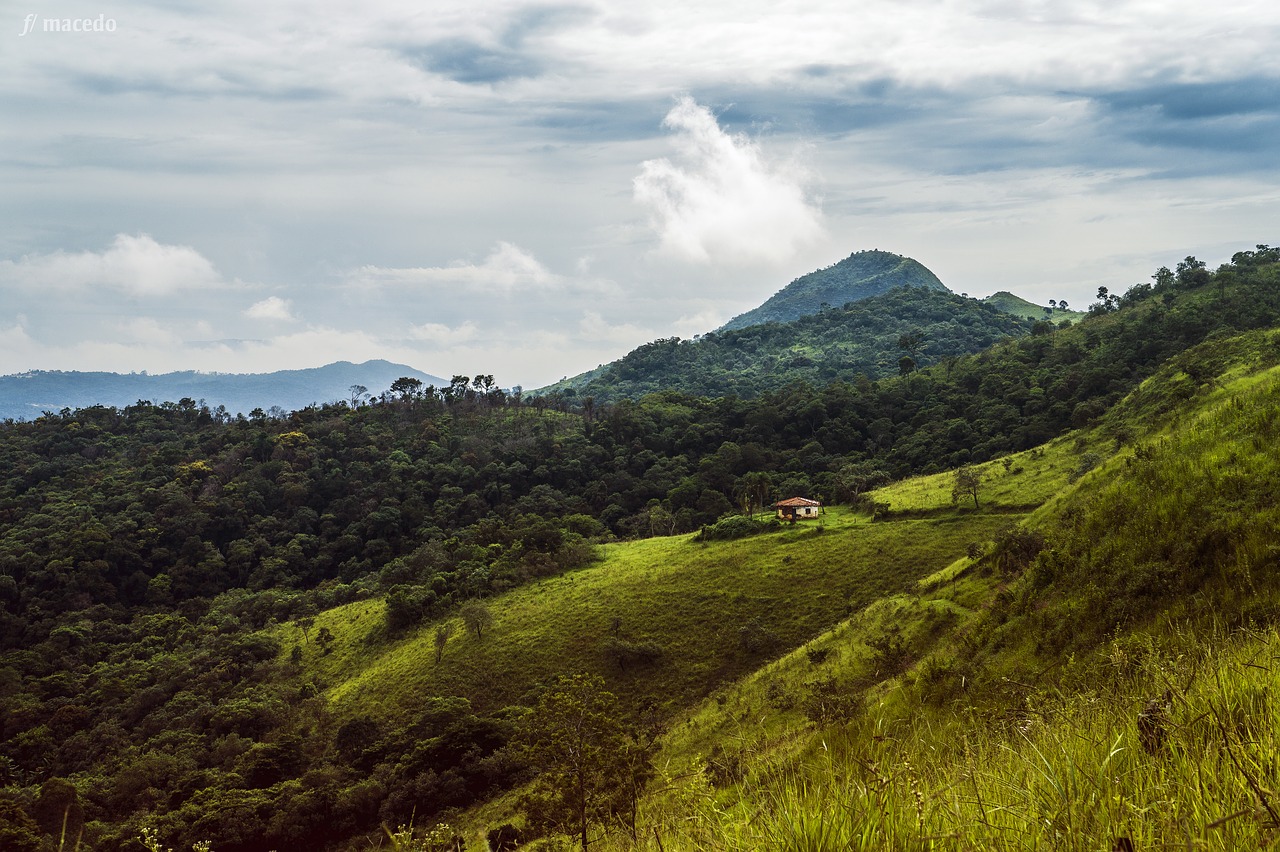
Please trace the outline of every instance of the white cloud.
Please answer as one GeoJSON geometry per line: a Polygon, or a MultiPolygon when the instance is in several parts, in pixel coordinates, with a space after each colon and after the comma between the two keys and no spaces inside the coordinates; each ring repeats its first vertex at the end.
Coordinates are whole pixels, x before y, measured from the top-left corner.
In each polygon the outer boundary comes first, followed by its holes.
{"type": "Polygon", "coordinates": [[[635,200],[647,209],[664,251],[692,261],[724,263],[782,262],[824,235],[820,210],[806,198],[803,173],[791,163],[770,163],[758,144],[747,138],[724,133],[709,110],[685,95],[667,115],[663,125],[673,130],[679,155],[677,164],[665,158],[645,161],[633,182],[635,200]]]}
{"type": "Polygon", "coordinates": [[[292,313],[291,301],[274,296],[257,302],[244,311],[245,316],[255,320],[274,321],[293,321],[297,318],[292,313]]]}
{"type": "Polygon", "coordinates": [[[118,323],[118,328],[124,339],[120,345],[141,346],[172,346],[180,344],[180,337],[171,329],[163,325],[155,318],[147,317],[137,317],[118,323]]]}
{"type": "Polygon", "coordinates": [[[674,331],[680,336],[691,337],[703,334],[720,326],[728,319],[723,308],[709,306],[695,313],[680,316],[672,325],[674,331]]]}
{"type": "Polygon", "coordinates": [[[440,323],[426,323],[421,325],[413,326],[410,331],[410,335],[413,339],[425,342],[439,348],[447,348],[471,341],[476,337],[477,329],[472,321],[467,321],[455,328],[440,323]]]}
{"type": "Polygon", "coordinates": [[[0,278],[22,286],[38,289],[103,288],[138,296],[163,296],[177,291],[221,286],[224,282],[211,263],[192,247],[161,244],[144,232],[135,236],[118,233],[110,247],[101,252],[56,252],[39,255],[27,255],[16,261],[0,261],[0,278]]]}
{"type": "Polygon", "coordinates": [[[629,349],[653,339],[655,335],[652,330],[629,323],[612,324],[607,321],[597,311],[585,311],[578,325],[580,340],[596,343],[612,343],[629,349]]]}
{"type": "Polygon", "coordinates": [[[511,243],[500,241],[483,261],[476,263],[457,261],[446,267],[391,268],[365,265],[356,271],[350,278],[359,285],[453,287],[472,289],[512,291],[550,289],[561,283],[561,279],[549,270],[531,254],[511,243]]]}

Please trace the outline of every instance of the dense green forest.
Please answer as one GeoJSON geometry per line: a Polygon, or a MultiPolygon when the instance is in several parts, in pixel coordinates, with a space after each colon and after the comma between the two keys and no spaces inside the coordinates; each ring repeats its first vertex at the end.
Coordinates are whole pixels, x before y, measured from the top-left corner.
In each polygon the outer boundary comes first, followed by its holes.
{"type": "MultiPolygon", "coordinates": [[[[1046,322],[988,349],[880,379],[852,373],[792,382],[754,398],[694,396],[672,390],[612,403],[561,392],[529,399],[499,389],[492,376],[458,377],[439,389],[406,377],[366,404],[311,407],[280,416],[230,417],[190,401],[70,410],[0,427],[0,828],[8,848],[23,849],[59,832],[65,817],[93,850],[138,849],[140,829],[163,817],[174,843],[210,840],[220,852],[322,847],[360,834],[468,804],[527,777],[528,755],[505,747],[515,734],[516,711],[483,711],[444,696],[391,736],[358,719],[338,720],[299,666],[304,654],[329,652],[333,639],[312,620],[330,607],[385,597],[385,615],[370,641],[387,643],[422,622],[524,584],[592,563],[601,541],[695,531],[750,502],[764,476],[769,494],[854,502],[875,482],[987,461],[1092,423],[1163,364],[1208,378],[1213,364],[1183,354],[1204,341],[1280,323],[1280,250],[1262,246],[1211,272],[1192,257],[1118,297],[1101,290],[1085,321],[1065,329],[1046,322]]],[[[938,311],[954,297],[909,288],[882,297],[938,311]]],[[[1122,445],[1134,436],[1118,426],[1110,438],[1122,445]]],[[[930,334],[914,345],[927,354],[930,334]]]]}
{"type": "Polygon", "coordinates": [[[918,287],[902,287],[785,322],[773,322],[709,333],[694,340],[664,339],[645,344],[619,360],[537,392],[593,398],[594,402],[639,398],[650,393],[675,390],[695,396],[720,397],[732,395],[750,399],[801,381],[817,387],[859,376],[876,379],[899,375],[956,356],[975,353],[1003,339],[1028,333],[1035,321],[1004,313],[994,307],[941,290],[918,287]]]}

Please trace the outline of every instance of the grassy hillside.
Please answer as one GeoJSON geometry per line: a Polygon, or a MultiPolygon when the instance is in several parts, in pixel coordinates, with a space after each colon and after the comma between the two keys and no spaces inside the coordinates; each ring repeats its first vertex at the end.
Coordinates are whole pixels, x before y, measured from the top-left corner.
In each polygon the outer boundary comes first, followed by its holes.
{"type": "MultiPolygon", "coordinates": [[[[1150,378],[1096,428],[982,470],[993,507],[1053,495],[1040,511],[1024,517],[1022,531],[1000,530],[975,559],[963,555],[907,593],[882,598],[801,648],[747,676],[695,710],[666,736],[638,842],[614,832],[601,848],[666,850],[829,849],[1269,849],[1275,842],[1280,711],[1271,699],[1280,644],[1280,512],[1273,497],[1280,464],[1274,449],[1280,419],[1280,333],[1263,332],[1206,343],[1183,362],[1217,368],[1193,378],[1173,363],[1150,378]],[[1034,459],[1043,466],[1020,481],[1012,471],[1034,459]],[[1018,551],[1019,535],[1037,537],[1036,546],[1018,551]],[[1090,455],[1085,470],[1070,463],[1090,455]]],[[[934,476],[884,488],[873,496],[928,512],[942,509],[947,476],[934,476]]]]}
{"type": "MultiPolygon", "coordinates": [[[[370,712],[393,724],[413,716],[431,696],[464,696],[481,713],[519,702],[535,684],[563,670],[601,673],[630,708],[657,707],[665,716],[757,666],[764,659],[803,642],[880,597],[911,588],[920,577],[940,569],[971,541],[987,539],[1004,520],[1000,515],[957,511],[933,518],[876,521],[837,508],[820,520],[739,541],[696,543],[680,536],[607,545],[604,559],[595,566],[543,581],[487,601],[495,622],[480,640],[457,625],[439,664],[435,664],[434,622],[401,640],[382,644],[378,604],[356,603],[324,613],[315,622],[334,633],[336,651],[328,655],[313,651],[304,656],[304,677],[315,679],[340,717],[370,712]],[[659,659],[622,669],[605,653],[615,632],[619,639],[661,648],[659,659]],[[748,642],[743,640],[743,629],[755,623],[763,632],[748,642]]],[[[292,627],[282,629],[282,637],[296,636],[292,627]]]]}
{"type": "Polygon", "coordinates": [[[819,313],[827,307],[838,308],[846,304],[881,294],[898,287],[923,288],[947,292],[947,287],[930,271],[916,260],[888,252],[876,250],[857,252],[829,267],[801,276],[756,308],[735,317],[718,330],[722,332],[770,322],[787,323],[808,315],[819,313]]]}
{"type": "Polygon", "coordinates": [[[1051,307],[1038,305],[1007,291],[999,291],[981,300],[986,304],[1006,313],[1035,321],[1047,319],[1057,324],[1064,320],[1077,321],[1085,316],[1085,312],[1066,310],[1055,305],[1051,307]]]}
{"type": "MultiPolygon", "coordinates": [[[[908,734],[911,760],[967,742],[988,763],[1020,748],[997,723],[1036,715],[1083,718],[1082,693],[1123,696],[1130,719],[1148,703],[1147,682],[1108,680],[1118,660],[1150,658],[1139,632],[1154,632],[1165,672],[1196,656],[1206,634],[1230,657],[1239,626],[1273,621],[1275,539],[1272,367],[1280,357],[1273,332],[1280,313],[1280,250],[1261,247],[1210,273],[1192,259],[1117,298],[1108,296],[1066,330],[1046,326],[978,353],[878,381],[795,382],[754,399],[690,397],[671,392],[606,405],[505,394],[486,376],[429,391],[406,382],[371,405],[309,407],[286,416],[235,418],[197,404],[96,407],[0,426],[0,838],[10,829],[56,841],[65,812],[94,852],[136,852],[143,827],[177,849],[208,839],[221,852],[365,847],[380,825],[436,819],[496,796],[540,767],[518,746],[550,677],[593,672],[622,698],[617,718],[668,725],[667,787],[710,783],[715,812],[771,813],[776,787],[845,741],[857,756],[908,734]],[[878,520],[833,511],[821,533],[802,527],[723,544],[688,539],[758,491],[863,504],[878,520]],[[459,616],[476,601],[490,607],[482,638],[466,631],[459,616]],[[608,546],[595,564],[598,544],[666,531],[686,537],[608,546]],[[915,473],[936,475],[865,494],[874,483],[915,473]],[[690,703],[710,694],[696,724],[682,721],[690,703]],[[973,489],[952,503],[959,480],[973,489]]],[[[779,845],[735,814],[706,824],[743,847],[779,845]]],[[[691,812],[672,805],[670,825],[651,802],[645,818],[669,839],[691,812]]],[[[1190,704],[1203,682],[1176,681],[1190,704]]],[[[1087,849],[1120,844],[1085,832],[1087,849]]],[[[1265,796],[1271,776],[1250,768],[1265,796]]],[[[1207,692],[1219,709],[1237,699],[1207,692]]]]}

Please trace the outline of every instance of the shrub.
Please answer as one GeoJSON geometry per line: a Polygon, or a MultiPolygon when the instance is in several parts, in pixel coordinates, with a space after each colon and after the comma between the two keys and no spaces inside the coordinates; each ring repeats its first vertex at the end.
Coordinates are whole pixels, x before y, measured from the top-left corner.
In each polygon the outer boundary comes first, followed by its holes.
{"type": "Polygon", "coordinates": [[[634,642],[619,638],[615,636],[606,641],[604,648],[604,654],[607,660],[619,669],[624,671],[628,668],[635,665],[654,665],[662,658],[664,651],[660,645],[650,642],[634,642]]]}
{"type": "Polygon", "coordinates": [[[766,628],[758,617],[753,619],[738,630],[738,640],[740,648],[748,654],[755,654],[765,652],[776,646],[779,641],[777,636],[766,628]]]}
{"type": "Polygon", "coordinates": [[[734,540],[751,536],[777,529],[780,525],[775,517],[765,520],[756,520],[743,515],[730,515],[710,525],[704,527],[694,539],[696,541],[734,540]]]}
{"type": "Polygon", "coordinates": [[[806,654],[810,663],[814,665],[819,665],[825,662],[830,653],[830,649],[811,647],[806,649],[806,654]]]}
{"type": "Polygon", "coordinates": [[[832,676],[807,684],[807,691],[800,707],[809,720],[821,725],[826,725],[849,722],[859,717],[863,710],[863,703],[861,695],[851,684],[839,681],[832,676]]]}
{"type": "Polygon", "coordinates": [[[1006,576],[1011,576],[1027,568],[1035,558],[1045,547],[1045,538],[1040,534],[1022,527],[1010,524],[999,531],[996,536],[993,556],[996,567],[1006,576]]]}
{"type": "Polygon", "coordinates": [[[1069,475],[1068,480],[1073,483],[1101,463],[1101,458],[1098,454],[1091,452],[1087,452],[1080,456],[1077,466],[1069,475]]]}
{"type": "Polygon", "coordinates": [[[904,671],[909,663],[910,651],[900,633],[895,631],[870,639],[867,644],[873,652],[871,666],[873,673],[881,679],[888,679],[904,671]]]}

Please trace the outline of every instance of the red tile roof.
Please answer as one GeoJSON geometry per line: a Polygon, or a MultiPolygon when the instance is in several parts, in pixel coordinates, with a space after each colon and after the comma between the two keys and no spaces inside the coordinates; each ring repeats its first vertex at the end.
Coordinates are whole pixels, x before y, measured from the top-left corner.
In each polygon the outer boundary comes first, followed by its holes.
{"type": "Polygon", "coordinates": [[[800,497],[794,497],[786,500],[780,501],[774,504],[774,508],[783,507],[803,507],[810,506],[814,507],[821,506],[821,502],[800,497]]]}

